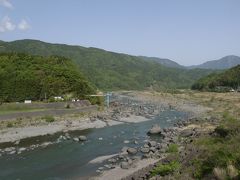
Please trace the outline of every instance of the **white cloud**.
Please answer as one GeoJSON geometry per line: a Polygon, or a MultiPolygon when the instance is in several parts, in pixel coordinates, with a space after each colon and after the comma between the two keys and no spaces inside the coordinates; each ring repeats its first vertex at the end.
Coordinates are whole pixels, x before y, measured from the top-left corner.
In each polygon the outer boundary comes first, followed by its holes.
{"type": "Polygon", "coordinates": [[[18,25],[18,29],[23,30],[23,31],[26,30],[30,29],[31,27],[25,19],[22,19],[20,23],[18,25]]]}
{"type": "Polygon", "coordinates": [[[4,16],[6,17],[3,17],[0,23],[0,32],[4,32],[11,31],[15,30],[16,26],[11,20],[8,16],[4,16]]]}
{"type": "Polygon", "coordinates": [[[0,0],[0,5],[10,9],[13,9],[13,5],[11,4],[9,0],[0,0]]]}

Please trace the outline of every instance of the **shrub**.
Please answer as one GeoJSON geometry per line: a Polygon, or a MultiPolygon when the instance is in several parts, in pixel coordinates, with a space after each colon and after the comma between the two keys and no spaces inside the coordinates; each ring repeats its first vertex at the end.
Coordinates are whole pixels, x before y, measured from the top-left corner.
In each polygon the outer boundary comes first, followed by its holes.
{"type": "Polygon", "coordinates": [[[50,123],[55,121],[55,118],[53,116],[47,115],[49,116],[44,116],[43,120],[44,118],[46,122],[50,123]]]}
{"type": "Polygon", "coordinates": [[[65,107],[65,108],[70,109],[70,104],[67,104],[65,107]]]}
{"type": "Polygon", "coordinates": [[[12,122],[8,122],[7,125],[8,129],[9,128],[13,127],[13,123],[12,122]]]}
{"type": "Polygon", "coordinates": [[[166,152],[169,153],[177,153],[178,151],[178,145],[176,144],[170,144],[166,152]]]}
{"type": "Polygon", "coordinates": [[[229,130],[223,126],[221,126],[223,125],[219,126],[216,128],[215,128],[214,132],[221,137],[226,138],[224,137],[228,136],[229,132],[229,130]]]}
{"type": "Polygon", "coordinates": [[[160,164],[151,171],[151,176],[154,176],[159,175],[164,176],[172,173],[176,171],[180,168],[180,163],[177,161],[173,161],[167,164],[160,164]]]}

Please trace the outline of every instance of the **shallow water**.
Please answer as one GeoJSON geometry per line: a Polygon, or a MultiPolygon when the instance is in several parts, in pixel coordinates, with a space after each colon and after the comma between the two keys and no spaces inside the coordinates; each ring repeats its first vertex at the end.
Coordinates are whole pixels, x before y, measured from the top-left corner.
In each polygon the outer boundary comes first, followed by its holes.
{"type": "MultiPolygon", "coordinates": [[[[74,179],[83,179],[95,175],[96,169],[104,164],[89,164],[88,162],[97,157],[114,154],[120,152],[123,146],[136,147],[142,146],[143,140],[150,138],[146,134],[153,124],[158,123],[162,127],[170,127],[177,121],[186,118],[187,114],[185,113],[171,110],[173,111],[163,111],[160,115],[149,121],[138,123],[124,124],[98,129],[94,129],[82,131],[77,131],[70,133],[71,136],[78,135],[86,135],[89,140],[83,143],[73,142],[72,140],[64,141],[60,143],[51,145],[45,148],[40,148],[33,151],[23,153],[19,155],[12,155],[0,157],[0,179],[9,180],[17,179],[26,180],[51,180],[74,179]],[[124,144],[124,140],[129,140],[130,144],[124,144]],[[137,140],[140,144],[136,145],[132,141],[137,140]],[[102,137],[102,141],[98,139],[102,137]]],[[[55,139],[56,140],[59,135],[48,137],[44,136],[44,140],[55,139]]],[[[39,140],[38,138],[28,139],[28,143],[39,140]]],[[[39,137],[39,139],[43,139],[43,137],[39,137]]]]}

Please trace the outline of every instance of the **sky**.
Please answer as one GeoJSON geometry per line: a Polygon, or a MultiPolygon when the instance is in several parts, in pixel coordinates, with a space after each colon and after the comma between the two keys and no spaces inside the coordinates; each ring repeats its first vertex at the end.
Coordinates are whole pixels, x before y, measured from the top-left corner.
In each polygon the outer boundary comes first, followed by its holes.
{"type": "Polygon", "coordinates": [[[35,39],[47,42],[56,43],[62,43],[72,45],[79,45],[87,47],[95,47],[111,51],[124,53],[134,55],[141,55],[153,57],[168,58],[177,62],[183,65],[193,65],[202,63],[209,60],[215,60],[227,55],[236,55],[240,56],[240,0],[0,0],[0,40],[9,41],[24,39],[35,39]]]}

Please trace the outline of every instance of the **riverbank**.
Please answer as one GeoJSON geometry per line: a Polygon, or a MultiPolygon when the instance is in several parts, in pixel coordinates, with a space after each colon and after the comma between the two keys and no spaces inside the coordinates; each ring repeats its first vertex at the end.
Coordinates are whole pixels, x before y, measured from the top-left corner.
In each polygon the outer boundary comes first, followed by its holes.
{"type": "MultiPolygon", "coordinates": [[[[193,118],[188,121],[184,121],[177,125],[177,130],[175,136],[179,139],[174,142],[167,136],[167,145],[169,149],[173,143],[176,148],[173,152],[173,150],[162,151],[160,157],[154,158],[155,162],[145,164],[145,159],[138,161],[138,164],[144,165],[144,167],[138,167],[137,165],[128,169],[123,169],[119,168],[105,172],[95,179],[105,179],[109,177],[113,177],[117,180],[148,179],[154,180],[163,179],[177,179],[181,178],[188,179],[194,179],[194,177],[202,177],[207,175],[208,178],[212,178],[229,177],[235,179],[239,177],[235,166],[229,163],[228,157],[215,154],[217,164],[210,167],[213,172],[206,173],[201,171],[200,161],[204,169],[206,162],[204,156],[207,157],[210,155],[204,153],[206,149],[213,154],[215,148],[219,146],[220,150],[229,153],[234,154],[234,157],[237,152],[232,149],[238,145],[236,145],[223,141],[223,145],[216,143],[219,138],[219,136],[223,138],[221,132],[237,131],[236,129],[239,125],[240,105],[239,101],[240,95],[239,93],[213,93],[191,92],[176,94],[170,94],[146,92],[140,92],[132,98],[139,96],[146,101],[153,102],[164,101],[168,104],[176,109],[189,112],[193,118]],[[226,161],[226,169],[222,169],[218,167],[218,158],[220,158],[221,162],[226,161]],[[221,125],[220,136],[215,129],[221,125]],[[189,163],[189,162],[199,161],[199,164],[189,163]],[[216,142],[214,143],[210,143],[214,137],[216,142]],[[175,162],[176,166],[170,164],[175,162]],[[237,123],[234,127],[232,123],[237,123]],[[208,140],[210,144],[206,146],[208,140]],[[227,145],[229,149],[225,149],[227,145]],[[229,172],[229,167],[232,170],[229,172]],[[165,166],[168,170],[164,169],[165,166]],[[162,98],[163,95],[166,98],[162,98]]],[[[239,136],[235,133],[231,136],[232,141],[239,141],[239,136]]],[[[166,142],[161,142],[161,144],[166,143],[166,142]]]]}

